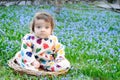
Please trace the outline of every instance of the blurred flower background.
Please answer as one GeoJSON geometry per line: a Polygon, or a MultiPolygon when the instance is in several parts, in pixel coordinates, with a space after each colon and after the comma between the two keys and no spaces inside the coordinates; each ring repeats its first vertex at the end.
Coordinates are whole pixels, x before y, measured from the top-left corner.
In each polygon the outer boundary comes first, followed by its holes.
{"type": "MultiPolygon", "coordinates": [[[[10,79],[14,80],[19,79],[33,79],[38,80],[39,76],[38,78],[34,76],[29,76],[25,74],[22,76],[18,73],[14,73],[14,71],[8,67],[7,62],[7,60],[11,59],[15,54],[16,52],[20,50],[21,42],[21,38],[27,33],[29,33],[29,24],[33,17],[36,12],[39,11],[43,10],[53,15],[55,19],[55,27],[54,34],[59,37],[58,38],[61,43],[65,45],[66,56],[69,60],[70,61],[72,66],[70,71],[66,75],[57,77],[53,76],[52,75],[52,79],[59,80],[94,80],[92,79],[101,80],[113,80],[120,79],[120,27],[120,13],[118,13],[108,10],[100,8],[96,8],[95,6],[94,6],[81,3],[77,4],[72,4],[64,5],[61,9],[60,13],[59,14],[55,13],[55,11],[56,7],[54,6],[49,5],[41,6],[30,6],[32,5],[26,6],[14,6],[4,7],[0,6],[0,69],[1,67],[0,74],[0,79],[4,79],[5,80],[10,79]]],[[[45,80],[49,80],[49,77],[42,77],[41,79],[45,80]]]]}

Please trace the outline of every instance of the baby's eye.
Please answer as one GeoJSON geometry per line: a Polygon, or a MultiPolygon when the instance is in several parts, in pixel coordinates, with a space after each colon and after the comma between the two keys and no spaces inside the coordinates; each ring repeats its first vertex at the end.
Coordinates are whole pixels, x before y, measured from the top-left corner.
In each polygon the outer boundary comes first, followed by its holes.
{"type": "Polygon", "coordinates": [[[41,26],[37,26],[37,28],[41,28],[41,26]]]}
{"type": "Polygon", "coordinates": [[[47,26],[44,28],[48,29],[50,27],[47,26]]]}

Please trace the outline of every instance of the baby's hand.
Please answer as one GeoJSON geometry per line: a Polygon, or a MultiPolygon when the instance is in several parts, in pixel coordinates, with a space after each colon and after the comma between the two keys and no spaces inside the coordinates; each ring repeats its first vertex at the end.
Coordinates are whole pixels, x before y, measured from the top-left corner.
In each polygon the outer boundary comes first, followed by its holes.
{"type": "Polygon", "coordinates": [[[32,65],[36,68],[38,69],[40,66],[40,61],[39,63],[36,59],[33,63],[32,61],[32,65]]]}

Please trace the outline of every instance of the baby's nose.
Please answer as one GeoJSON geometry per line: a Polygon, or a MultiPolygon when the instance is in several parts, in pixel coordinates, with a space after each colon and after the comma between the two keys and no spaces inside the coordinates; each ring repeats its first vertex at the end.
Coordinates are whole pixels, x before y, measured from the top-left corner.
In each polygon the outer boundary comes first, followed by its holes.
{"type": "Polygon", "coordinates": [[[45,31],[44,27],[43,29],[42,27],[41,31],[45,31]]]}

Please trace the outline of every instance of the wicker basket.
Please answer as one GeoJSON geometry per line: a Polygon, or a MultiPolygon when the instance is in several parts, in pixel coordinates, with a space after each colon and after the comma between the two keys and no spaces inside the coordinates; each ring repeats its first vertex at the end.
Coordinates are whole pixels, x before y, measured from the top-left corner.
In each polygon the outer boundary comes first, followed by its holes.
{"type": "Polygon", "coordinates": [[[15,58],[14,57],[8,61],[8,63],[9,67],[10,67],[16,71],[18,72],[25,73],[32,75],[39,76],[43,76],[47,75],[52,76],[52,75],[56,76],[64,74],[69,71],[67,70],[66,70],[59,72],[53,72],[41,70],[37,71],[27,69],[23,68],[16,63],[15,62],[15,58]]]}

